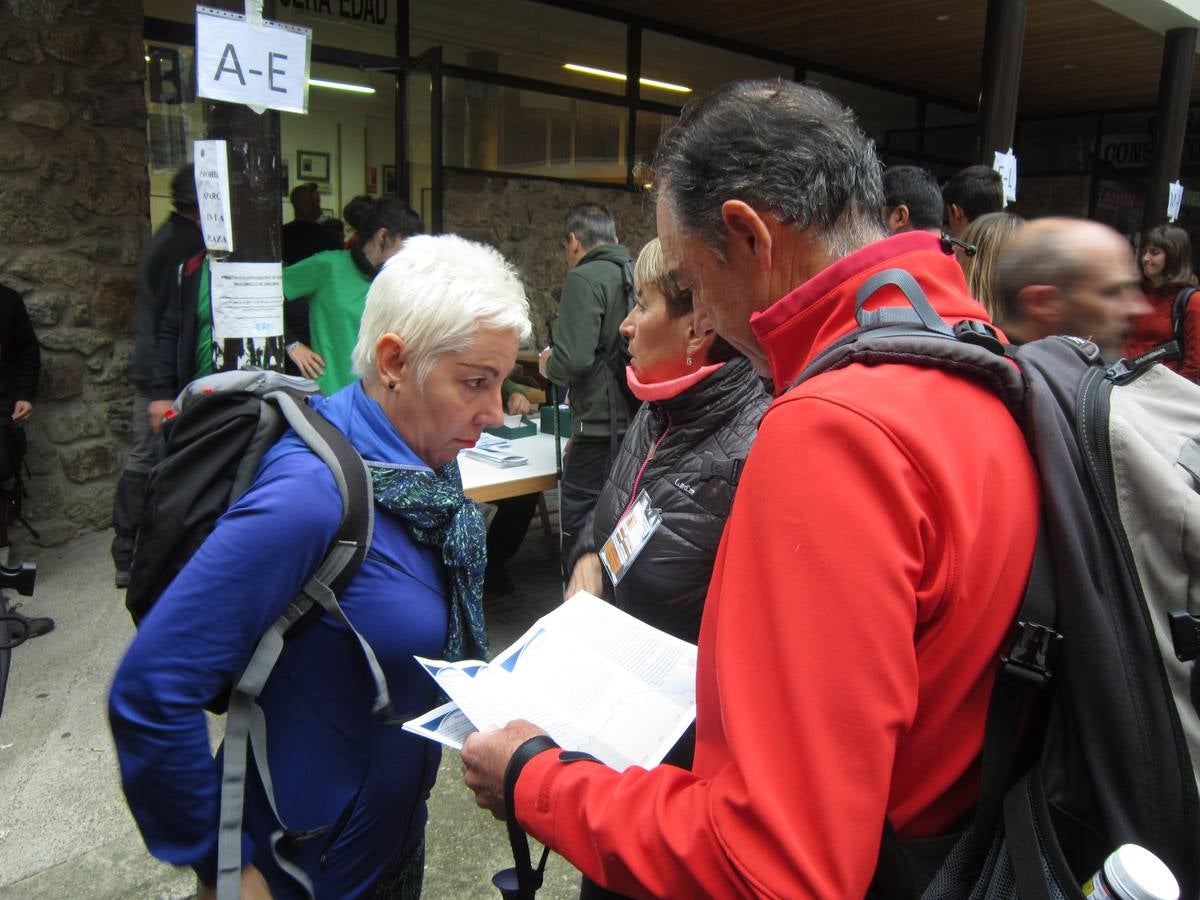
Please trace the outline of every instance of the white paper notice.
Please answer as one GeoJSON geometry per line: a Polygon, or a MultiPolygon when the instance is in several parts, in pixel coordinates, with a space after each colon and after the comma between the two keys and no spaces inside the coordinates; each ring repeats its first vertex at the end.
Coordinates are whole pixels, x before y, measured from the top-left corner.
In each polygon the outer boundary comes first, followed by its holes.
{"type": "Polygon", "coordinates": [[[546,730],[563,748],[587,752],[619,771],[631,765],[650,767],[659,763],[695,718],[696,647],[649,626],[590,594],[580,592],[554,611],[538,620],[522,637],[489,664],[476,661],[454,663],[416,658],[453,702],[404,724],[407,730],[451,746],[461,746],[465,717],[471,729],[493,730],[515,719],[526,719],[546,730]]]}
{"type": "Polygon", "coordinates": [[[206,98],[244,104],[259,112],[268,108],[303,114],[307,112],[312,29],[264,20],[259,28],[246,21],[244,16],[218,9],[196,7],[196,59],[197,93],[206,98]]]}
{"type": "Polygon", "coordinates": [[[1017,198],[1016,192],[1017,184],[1017,159],[1011,149],[1006,153],[995,151],[993,168],[1001,175],[1004,187],[1004,203],[1015,202],[1017,198]]]}
{"type": "Polygon", "coordinates": [[[1167,213],[1168,221],[1173,222],[1178,218],[1180,212],[1184,191],[1183,185],[1177,181],[1169,184],[1169,189],[1168,208],[1167,213]]]}
{"type": "Polygon", "coordinates": [[[223,140],[194,141],[194,167],[197,196],[205,245],[208,250],[229,253],[233,251],[233,243],[227,149],[227,143],[223,140]]]}
{"type": "Polygon", "coordinates": [[[282,263],[278,262],[268,263],[234,263],[214,261],[210,264],[211,272],[211,291],[214,339],[219,341],[232,338],[264,338],[283,335],[282,263]]]}

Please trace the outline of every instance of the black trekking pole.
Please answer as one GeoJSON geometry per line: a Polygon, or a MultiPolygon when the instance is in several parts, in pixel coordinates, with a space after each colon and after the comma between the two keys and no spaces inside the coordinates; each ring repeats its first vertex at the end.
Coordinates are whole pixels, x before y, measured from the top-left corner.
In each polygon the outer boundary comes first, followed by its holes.
{"type": "MultiPolygon", "coordinates": [[[[560,579],[564,578],[563,553],[564,553],[563,536],[562,483],[563,475],[562,447],[560,426],[561,422],[561,415],[558,385],[546,375],[550,388],[550,396],[552,407],[553,432],[555,441],[556,482],[559,493],[558,503],[559,515],[559,545],[560,579]]],[[[552,322],[557,316],[557,311],[546,317],[548,347],[553,347],[553,333],[552,322]]],[[[561,588],[565,591],[566,583],[560,580],[561,588]]]]}

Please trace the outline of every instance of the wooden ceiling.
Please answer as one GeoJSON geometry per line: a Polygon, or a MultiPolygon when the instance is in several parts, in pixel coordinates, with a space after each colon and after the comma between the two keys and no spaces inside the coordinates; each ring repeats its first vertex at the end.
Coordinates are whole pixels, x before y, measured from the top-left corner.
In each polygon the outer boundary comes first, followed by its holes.
{"type": "MultiPolygon", "coordinates": [[[[814,68],[826,66],[966,104],[976,105],[980,88],[986,12],[986,0],[806,0],[799,2],[764,0],[601,0],[592,4],[794,57],[814,68]]],[[[1020,115],[1029,115],[1155,107],[1164,37],[1090,0],[1029,0],[1021,72],[1020,115]]],[[[1197,65],[1193,83],[1194,96],[1200,88],[1200,69],[1197,65]]]]}

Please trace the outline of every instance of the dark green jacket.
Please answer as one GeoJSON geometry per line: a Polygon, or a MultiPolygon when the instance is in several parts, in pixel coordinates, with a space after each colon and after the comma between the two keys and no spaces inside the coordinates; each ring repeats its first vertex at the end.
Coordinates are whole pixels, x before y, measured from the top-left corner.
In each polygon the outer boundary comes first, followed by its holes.
{"type": "MultiPolygon", "coordinates": [[[[619,326],[626,314],[626,297],[621,268],[631,257],[623,246],[602,244],[591,249],[567,275],[562,290],[558,317],[554,324],[553,352],[546,366],[548,378],[557,383],[568,385],[572,422],[572,436],[608,439],[610,430],[608,381],[604,370],[606,354],[615,349],[619,336],[619,326]]],[[[623,397],[616,396],[618,434],[624,434],[628,424],[628,414],[623,397]]]]}

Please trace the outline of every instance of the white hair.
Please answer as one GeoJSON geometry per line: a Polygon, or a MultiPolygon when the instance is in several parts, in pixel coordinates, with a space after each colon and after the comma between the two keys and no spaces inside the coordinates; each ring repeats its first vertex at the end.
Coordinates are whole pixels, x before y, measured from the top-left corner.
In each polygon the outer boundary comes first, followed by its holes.
{"type": "Polygon", "coordinates": [[[494,248],[449,234],[436,236],[420,235],[407,238],[399,251],[386,262],[369,289],[352,362],[357,375],[367,381],[375,379],[376,343],[384,334],[393,333],[404,339],[419,382],[423,382],[440,355],[470,348],[475,335],[482,330],[513,331],[522,342],[530,336],[529,306],[523,287],[513,267],[494,248]]]}

